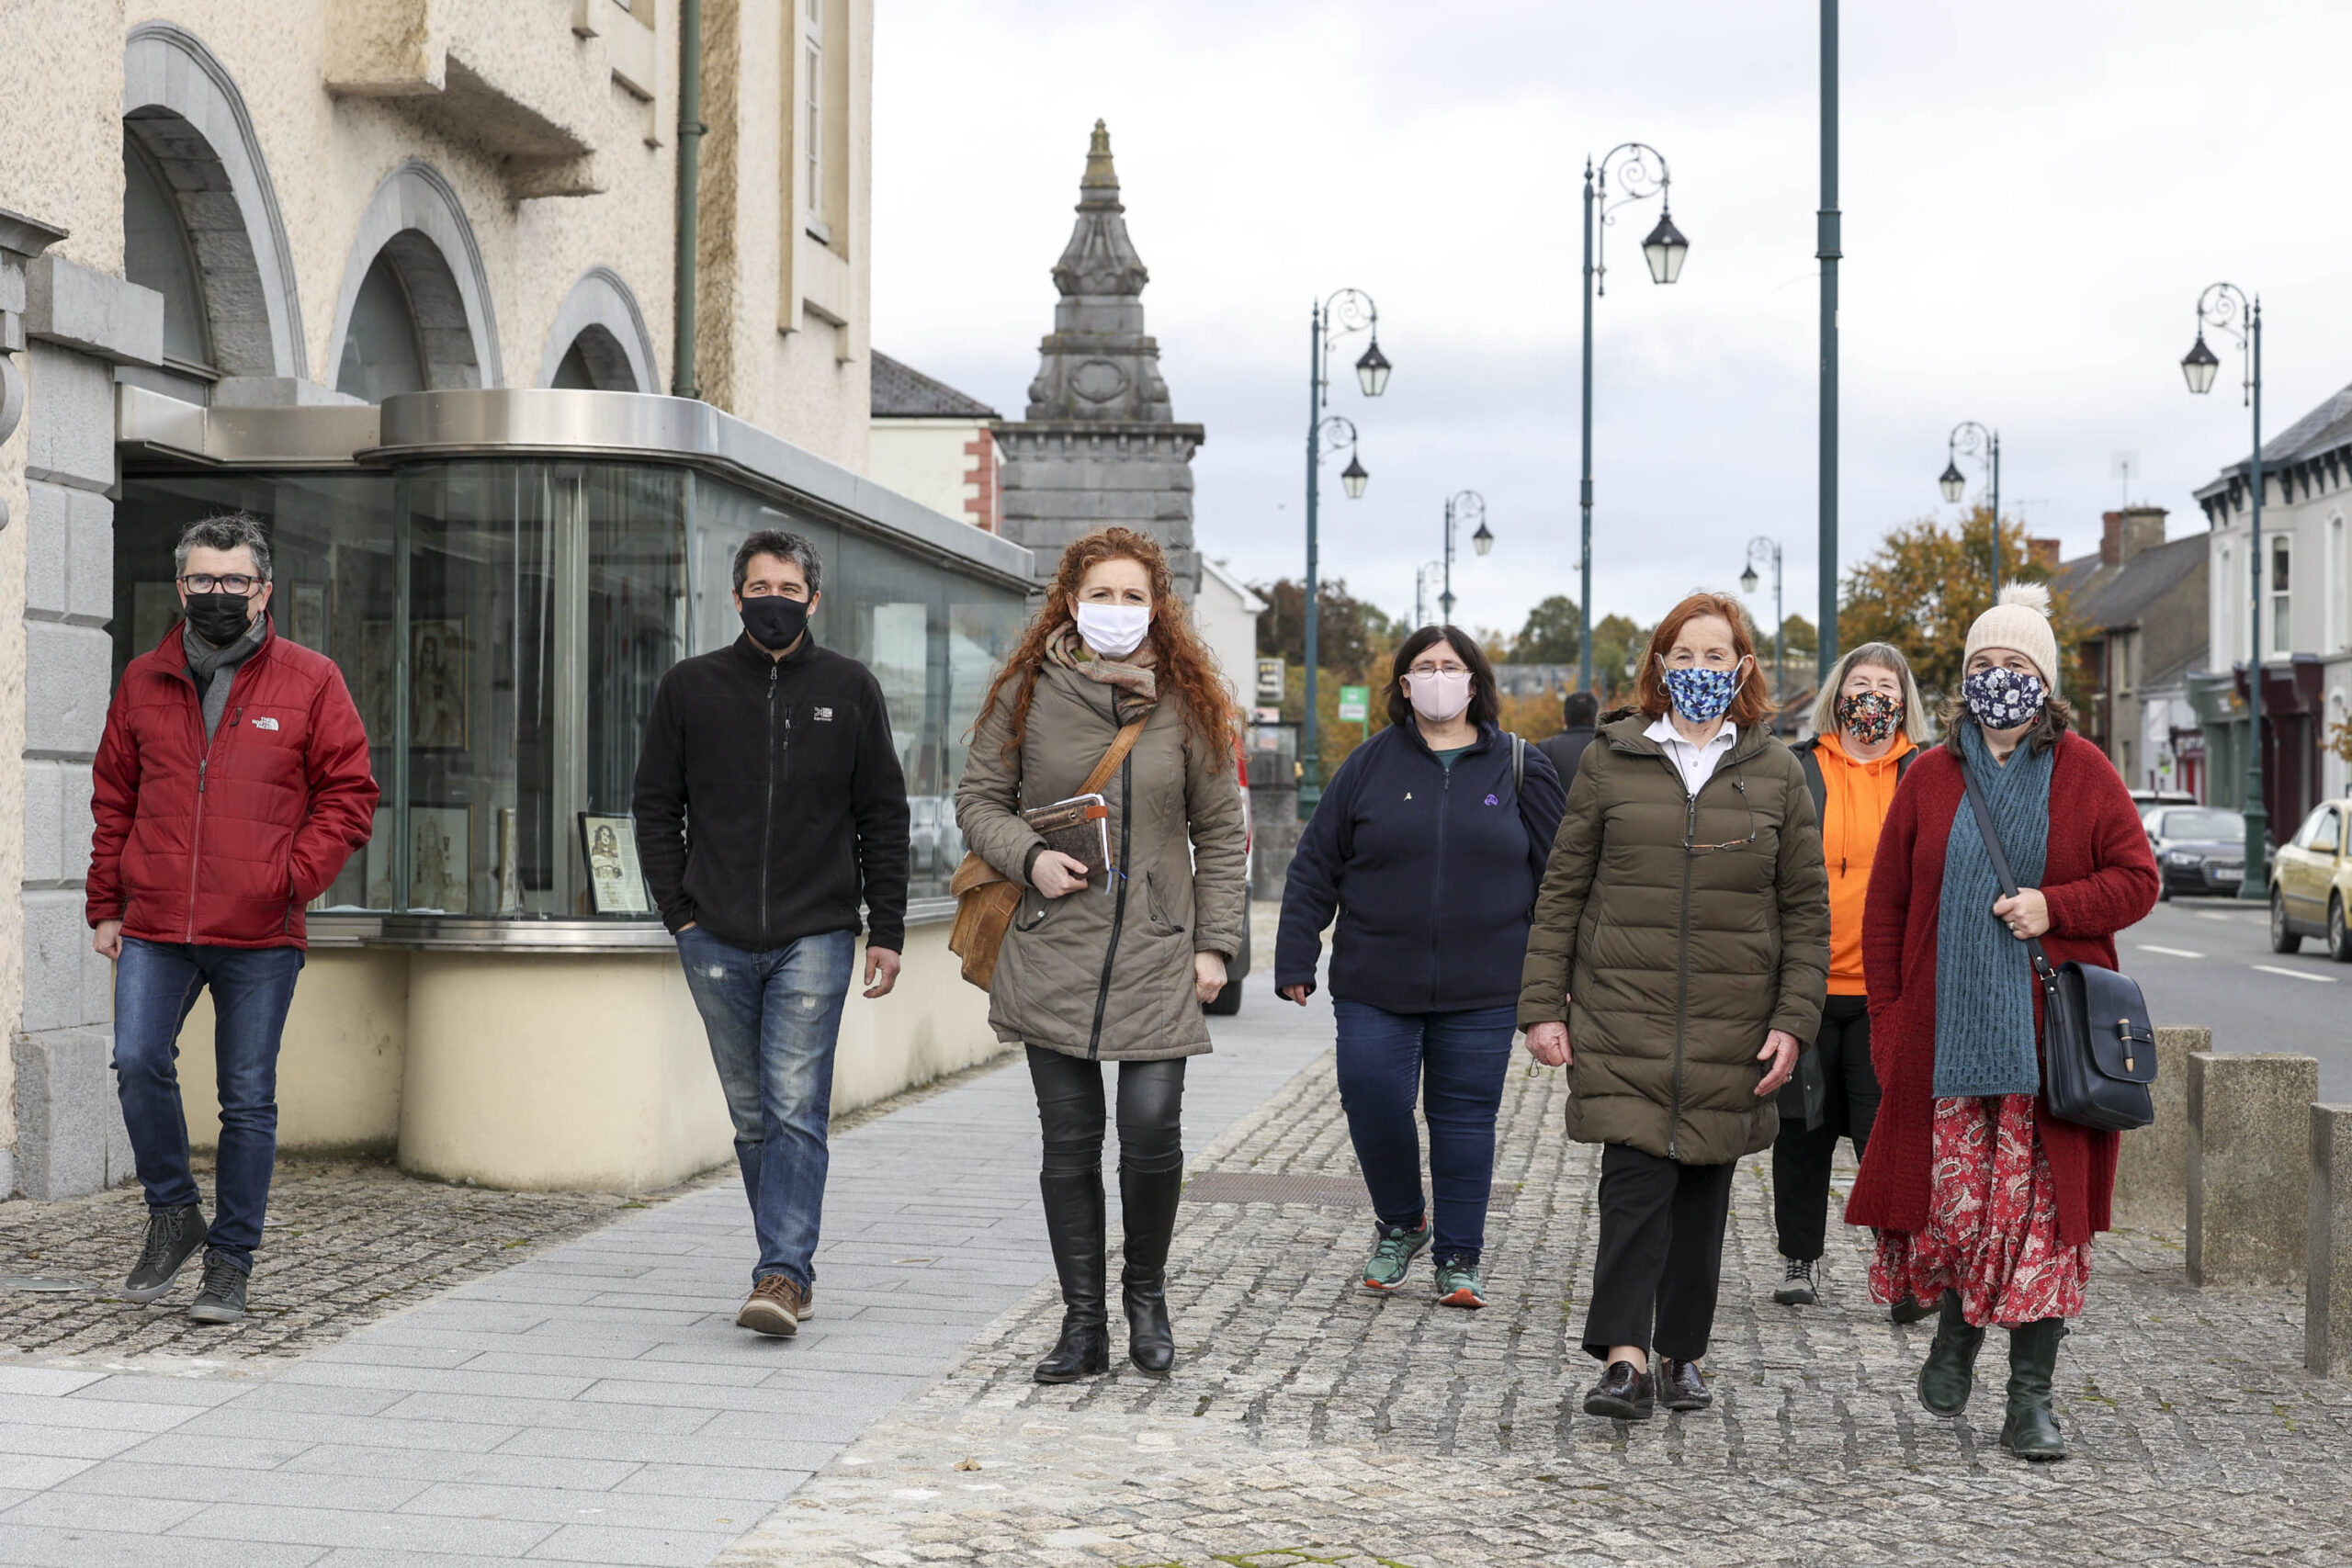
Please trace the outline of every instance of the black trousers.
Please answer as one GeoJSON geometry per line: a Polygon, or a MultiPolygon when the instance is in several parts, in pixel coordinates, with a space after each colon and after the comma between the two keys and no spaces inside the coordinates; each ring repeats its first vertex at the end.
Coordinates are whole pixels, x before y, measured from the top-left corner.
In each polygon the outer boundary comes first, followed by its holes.
{"type": "MultiPolygon", "coordinates": [[[[1102,1063],[1029,1045],[1026,1055],[1039,1111],[1043,1141],[1043,1170],[1047,1176],[1101,1172],[1107,1108],[1102,1063]]],[[[1182,1163],[1181,1113],[1186,1057],[1119,1064],[1115,1112],[1122,1169],[1141,1174],[1159,1174],[1180,1169],[1182,1163]]]]}
{"type": "Polygon", "coordinates": [[[1820,1030],[1814,1045],[1826,1085],[1822,1123],[1812,1131],[1784,1120],[1771,1154],[1778,1249],[1785,1258],[1817,1260],[1825,1251],[1827,1200],[1836,1145],[1840,1136],[1849,1136],[1858,1159],[1866,1145],[1882,1098],[1871,1057],[1869,1012],[1864,997],[1834,995],[1827,997],[1820,1030]]]}
{"type": "Polygon", "coordinates": [[[1707,1350],[1718,1295],[1722,1249],[1736,1163],[1691,1166],[1613,1143],[1603,1149],[1599,1196],[1599,1241],[1584,1338],[1586,1352],[1601,1360],[1615,1344],[1654,1348],[1659,1355],[1694,1361],[1707,1350]]]}

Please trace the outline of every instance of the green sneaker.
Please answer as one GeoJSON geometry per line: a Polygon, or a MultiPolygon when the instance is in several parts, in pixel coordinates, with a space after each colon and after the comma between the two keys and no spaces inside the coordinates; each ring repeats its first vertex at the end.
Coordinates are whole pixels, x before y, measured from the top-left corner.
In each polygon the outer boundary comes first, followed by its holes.
{"type": "Polygon", "coordinates": [[[1410,1230],[1376,1224],[1376,1244],[1363,1270],[1361,1284],[1365,1290],[1383,1294],[1395,1291],[1403,1281],[1412,1259],[1428,1247],[1431,1235],[1426,1213],[1418,1228],[1410,1230]]]}
{"type": "Polygon", "coordinates": [[[1459,1258],[1443,1258],[1439,1260],[1436,1270],[1436,1289],[1439,1304],[1472,1310],[1483,1308],[1487,1304],[1483,1293],[1483,1283],[1476,1263],[1459,1258]]]}

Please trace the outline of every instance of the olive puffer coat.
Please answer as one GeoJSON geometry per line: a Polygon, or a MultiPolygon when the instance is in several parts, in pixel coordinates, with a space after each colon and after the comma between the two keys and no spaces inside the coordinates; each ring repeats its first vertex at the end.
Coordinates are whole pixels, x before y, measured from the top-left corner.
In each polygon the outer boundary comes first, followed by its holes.
{"type": "Polygon", "coordinates": [[[990,989],[989,1021],[998,1038],[1100,1060],[1149,1060],[1207,1053],[1212,1046],[1194,988],[1193,954],[1211,951],[1229,959],[1239,948],[1246,910],[1246,821],[1233,753],[1202,741],[1187,724],[1180,700],[1163,694],[1125,761],[1103,787],[1114,862],[1125,874],[1054,900],[1028,886],[1027,864],[1040,840],[1018,812],[1071,797],[1118,733],[1111,687],[1049,661],[1040,672],[1020,747],[1008,760],[1009,703],[1001,703],[978,723],[957,791],[957,819],[970,849],[1026,891],[1001,945],[990,989]]]}
{"type": "Polygon", "coordinates": [[[1578,1142],[1623,1144],[1689,1165],[1723,1164],[1770,1145],[1779,1128],[1774,1099],[1755,1094],[1765,1067],[1758,1055],[1771,1029],[1807,1042],[1816,1032],[1826,993],[1829,928],[1826,882],[1817,821],[1798,761],[1762,728],[1744,728],[1694,798],[1665,748],[1644,733],[1654,721],[1636,713],[1606,723],[1580,762],[1534,912],[1517,1016],[1521,1028],[1566,1021],[1573,1047],[1566,1131],[1578,1142]]]}

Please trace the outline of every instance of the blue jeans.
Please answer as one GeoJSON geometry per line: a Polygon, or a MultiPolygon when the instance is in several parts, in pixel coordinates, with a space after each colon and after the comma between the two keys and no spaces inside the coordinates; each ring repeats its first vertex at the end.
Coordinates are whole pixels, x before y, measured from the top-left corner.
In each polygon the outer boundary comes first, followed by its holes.
{"type": "Polygon", "coordinates": [[[705,1022],[714,1061],[735,1130],[735,1146],[760,1248],[752,1280],[781,1272],[805,1290],[813,1284],[813,1266],[829,1164],[827,1139],[833,1061],[843,1004],[854,969],[855,933],[846,931],[808,936],[779,949],[755,953],[733,947],[695,928],[679,933],[676,942],[688,987],[705,1022]]]}
{"type": "Polygon", "coordinates": [[[1337,1000],[1337,1077],[1357,1157],[1381,1224],[1396,1227],[1417,1227],[1425,1213],[1415,1101],[1422,1100],[1429,1127],[1435,1255],[1476,1263],[1483,1247],[1485,1217],[1491,1187],[1496,1123],[1515,1026],[1514,1006],[1422,1014],[1395,1014],[1364,1003],[1337,1000]]]}
{"type": "Polygon", "coordinates": [[[175,1068],[179,1031],[201,991],[210,987],[216,1018],[215,1045],[220,1127],[209,1248],[249,1273],[262,1233],[274,1164],[277,1114],[274,1083],[282,1032],[305,953],[294,947],[252,949],[157,943],[124,936],[115,975],[115,1033],[112,1064],[137,1169],[151,1210],[187,1207],[200,1200],[189,1169],[188,1138],[175,1068]]]}

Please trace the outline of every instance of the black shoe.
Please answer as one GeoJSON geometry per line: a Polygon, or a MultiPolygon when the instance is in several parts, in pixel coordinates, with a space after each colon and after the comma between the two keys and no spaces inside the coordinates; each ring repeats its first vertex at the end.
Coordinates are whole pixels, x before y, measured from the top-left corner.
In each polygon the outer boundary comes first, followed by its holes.
{"type": "Polygon", "coordinates": [[[1934,1314],[1935,1309],[1930,1305],[1919,1303],[1916,1298],[1906,1296],[1903,1300],[1893,1304],[1889,1309],[1890,1321],[1895,1325],[1907,1325],[1920,1322],[1934,1314]]]}
{"type": "Polygon", "coordinates": [[[1125,1259],[1122,1276],[1124,1307],[1130,1332],[1130,1360],[1136,1369],[1152,1376],[1165,1376],[1172,1367],[1175,1348],[1165,1297],[1166,1264],[1182,1183],[1182,1168],[1155,1173],[1136,1172],[1122,1168],[1120,1175],[1125,1259]]]}
{"type": "Polygon", "coordinates": [[[1658,1402],[1671,1412],[1690,1412],[1707,1409],[1712,1405],[1713,1397],[1694,1362],[1661,1356],[1657,1360],[1655,1379],[1658,1402]]]}
{"type": "Polygon", "coordinates": [[[1041,1188],[1048,1232],[1065,1306],[1062,1329],[1055,1348],[1035,1368],[1035,1382],[1060,1384],[1110,1371],[1105,1304],[1105,1198],[1099,1171],[1071,1175],[1041,1174],[1041,1188]]]}
{"type": "Polygon", "coordinates": [[[208,1253],[199,1293],[188,1309],[187,1316],[198,1322],[213,1325],[229,1325],[242,1320],[245,1316],[249,1275],[219,1252],[208,1253]]]}
{"type": "Polygon", "coordinates": [[[2063,1318],[2047,1318],[2018,1325],[2010,1331],[2010,1371],[2006,1415],[1999,1439],[2002,1450],[2022,1460],[2041,1462],[2064,1460],[2068,1454],[2052,1406],[2052,1383],[2059,1344],[2067,1332],[2063,1318]]]}
{"type": "Polygon", "coordinates": [[[1646,1371],[1635,1370],[1630,1361],[1614,1361],[1608,1365],[1601,1379],[1585,1396],[1582,1406],[1587,1415],[1623,1420],[1646,1420],[1652,1416],[1655,1402],[1653,1377],[1646,1371]]]}
{"type": "Polygon", "coordinates": [[[1917,1380],[1917,1395],[1923,1406],[1935,1416],[1951,1417],[1963,1413],[1973,1392],[1974,1364],[1985,1336],[1985,1329],[1966,1324],[1959,1292],[1948,1290],[1940,1299],[1939,1325],[1917,1380]]]}
{"type": "Polygon", "coordinates": [[[1773,1299],[1778,1304],[1808,1306],[1817,1304],[1818,1297],[1815,1282],[1815,1260],[1789,1258],[1785,1262],[1784,1282],[1774,1292],[1773,1299]]]}
{"type": "Polygon", "coordinates": [[[167,1292],[184,1264],[208,1240],[209,1229],[198,1204],[151,1211],[141,1252],[122,1291],[128,1300],[143,1304],[158,1299],[167,1292]]]}

